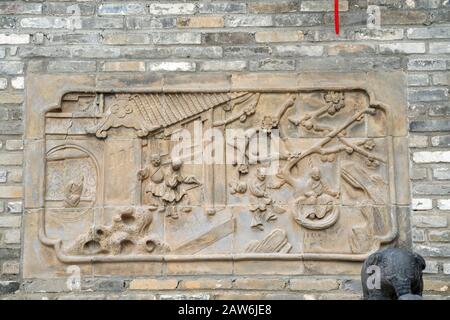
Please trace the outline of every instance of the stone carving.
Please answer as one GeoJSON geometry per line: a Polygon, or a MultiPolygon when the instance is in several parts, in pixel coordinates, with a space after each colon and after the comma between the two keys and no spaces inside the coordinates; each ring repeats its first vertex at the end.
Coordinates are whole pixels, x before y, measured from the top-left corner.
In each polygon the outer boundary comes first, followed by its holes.
{"type": "Polygon", "coordinates": [[[333,190],[324,183],[319,168],[313,167],[310,174],[310,177],[307,182],[307,192],[297,200],[298,213],[295,219],[299,224],[307,228],[319,230],[329,227],[337,221],[339,214],[339,208],[335,206],[336,200],[339,196],[339,192],[333,190]]]}
{"type": "MultiPolygon", "coordinates": [[[[166,170],[161,167],[159,156],[155,156],[152,160],[152,164],[155,169],[151,176],[151,180],[147,186],[145,192],[150,195],[159,200],[162,206],[161,211],[166,211],[166,216],[175,219],[179,218],[176,204],[183,204],[182,210],[188,213],[191,209],[189,201],[189,196],[186,189],[183,189],[183,184],[189,184],[196,188],[202,184],[195,176],[191,175],[183,176],[180,172],[183,162],[178,159],[172,159],[169,164],[169,169],[166,170]]],[[[150,169],[145,169],[138,172],[140,179],[144,179],[149,176],[148,171],[150,169]]]]}
{"type": "Polygon", "coordinates": [[[153,215],[152,208],[141,210],[137,210],[130,208],[113,217],[112,225],[94,227],[85,234],[81,235],[72,247],[68,250],[71,254],[80,255],[105,254],[119,255],[120,254],[127,254],[164,253],[170,251],[170,248],[156,236],[148,233],[149,227],[153,220],[153,215]]]}
{"type": "Polygon", "coordinates": [[[65,197],[64,201],[66,206],[71,207],[77,207],[80,201],[83,189],[84,177],[82,176],[80,181],[79,182],[71,181],[66,187],[65,193],[65,197]]]}
{"type": "Polygon", "coordinates": [[[404,249],[394,248],[389,248],[374,253],[367,258],[362,267],[361,276],[364,298],[366,300],[422,300],[423,282],[422,273],[426,266],[425,260],[419,255],[413,252],[404,249]]]}
{"type": "MultiPolygon", "coordinates": [[[[395,126],[403,115],[397,106],[395,94],[385,95],[383,90],[366,88],[370,81],[360,81],[361,87],[355,87],[355,80],[318,81],[317,75],[312,76],[311,82],[278,80],[283,86],[271,86],[274,80],[283,78],[254,75],[259,81],[244,80],[243,84],[216,88],[214,83],[186,83],[162,89],[139,86],[112,87],[96,85],[82,90],[67,83],[59,102],[48,103],[56,108],[35,113],[46,115],[35,128],[44,132],[29,135],[28,153],[39,160],[28,164],[27,177],[37,189],[27,191],[28,209],[33,209],[31,228],[26,237],[41,244],[28,243],[24,254],[35,259],[50,255],[39,246],[51,247],[60,263],[97,264],[109,269],[113,263],[147,263],[146,267],[159,263],[166,269],[174,262],[215,264],[220,268],[230,262],[233,270],[240,270],[241,264],[267,260],[272,267],[278,262],[343,261],[362,261],[385,244],[392,244],[397,238],[400,227],[397,222],[398,205],[407,205],[410,201],[398,187],[402,160],[392,151],[403,144],[403,132],[395,126]],[[190,143],[179,155],[173,150],[190,139],[190,143]],[[230,160],[226,158],[230,150],[237,155],[230,160]],[[221,142],[218,147],[212,148],[213,142],[221,142]],[[207,157],[214,158],[213,162],[204,161],[207,157]]],[[[123,274],[132,272],[122,267],[123,274]]],[[[223,271],[213,270],[216,275],[223,271]]]]}
{"type": "Polygon", "coordinates": [[[246,252],[263,253],[288,253],[292,248],[291,244],[288,242],[287,235],[285,231],[280,229],[275,229],[262,240],[260,241],[255,240],[250,243],[246,249],[246,252]]]}
{"type": "Polygon", "coordinates": [[[256,172],[256,177],[251,182],[249,186],[250,193],[254,197],[254,201],[250,202],[249,209],[253,214],[251,227],[261,230],[265,230],[264,229],[263,221],[272,221],[277,219],[276,213],[283,213],[285,210],[276,205],[268,192],[267,187],[265,168],[259,167],[256,172]]]}

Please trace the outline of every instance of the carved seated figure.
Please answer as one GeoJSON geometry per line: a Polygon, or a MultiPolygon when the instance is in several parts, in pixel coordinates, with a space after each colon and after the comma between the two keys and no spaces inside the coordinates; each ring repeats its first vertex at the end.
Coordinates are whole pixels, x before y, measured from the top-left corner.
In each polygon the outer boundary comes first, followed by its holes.
{"type": "Polygon", "coordinates": [[[339,196],[339,193],[331,189],[326,185],[322,182],[320,170],[316,167],[314,167],[307,182],[307,187],[309,191],[306,192],[304,196],[299,199],[302,204],[307,205],[305,209],[305,214],[307,218],[312,219],[322,219],[329,213],[333,210],[333,205],[335,201],[335,198],[339,196]]]}

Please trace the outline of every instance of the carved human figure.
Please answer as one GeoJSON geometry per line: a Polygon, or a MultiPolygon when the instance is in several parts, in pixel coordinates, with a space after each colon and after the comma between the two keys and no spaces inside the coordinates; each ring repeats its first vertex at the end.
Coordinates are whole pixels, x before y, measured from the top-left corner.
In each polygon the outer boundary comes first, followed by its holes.
{"type": "Polygon", "coordinates": [[[163,204],[161,200],[163,185],[162,187],[162,183],[164,179],[164,175],[161,169],[161,158],[159,154],[153,154],[150,161],[151,165],[145,168],[138,171],[138,177],[141,181],[150,178],[145,190],[145,194],[151,195],[150,196],[151,205],[158,206],[162,210],[164,209],[163,204]]]}
{"type": "Polygon", "coordinates": [[[324,218],[327,214],[333,210],[333,205],[335,198],[339,196],[339,192],[333,190],[326,185],[322,180],[320,169],[314,166],[310,174],[310,177],[307,182],[307,190],[304,195],[304,197],[299,198],[299,202],[306,205],[311,205],[311,207],[308,206],[304,209],[306,217],[310,219],[320,219],[324,218]]]}
{"type": "Polygon", "coordinates": [[[276,220],[277,216],[273,213],[271,209],[273,203],[272,199],[267,191],[267,184],[266,177],[265,168],[261,167],[256,170],[256,176],[249,185],[249,190],[252,195],[256,198],[250,205],[250,211],[253,212],[253,216],[251,224],[251,228],[257,228],[255,229],[264,230],[263,221],[269,221],[276,220]]]}
{"type": "Polygon", "coordinates": [[[64,201],[66,207],[77,207],[79,204],[83,190],[84,182],[84,176],[82,176],[80,180],[81,181],[72,181],[66,186],[65,193],[65,197],[64,201]]]}
{"type": "MultiPolygon", "coordinates": [[[[192,211],[189,206],[189,197],[187,193],[187,190],[182,188],[182,184],[192,184],[196,186],[202,185],[195,176],[191,175],[183,176],[180,171],[183,163],[180,159],[172,159],[170,163],[170,168],[167,170],[163,170],[160,166],[160,160],[156,159],[153,159],[152,165],[158,167],[151,176],[151,180],[146,189],[146,193],[149,193],[160,200],[163,207],[162,209],[166,211],[166,216],[176,219],[178,218],[177,208],[172,206],[182,202],[183,206],[182,210],[186,212],[192,211]]],[[[143,173],[145,177],[145,172],[143,172],[143,173]]]]}

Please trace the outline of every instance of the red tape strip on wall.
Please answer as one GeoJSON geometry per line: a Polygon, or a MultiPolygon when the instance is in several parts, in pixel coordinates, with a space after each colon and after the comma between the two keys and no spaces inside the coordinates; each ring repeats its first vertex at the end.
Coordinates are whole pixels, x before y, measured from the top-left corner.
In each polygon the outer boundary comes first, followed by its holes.
{"type": "Polygon", "coordinates": [[[339,0],[334,0],[334,4],[335,18],[335,30],[336,34],[338,34],[340,33],[340,29],[339,12],[339,0]]]}

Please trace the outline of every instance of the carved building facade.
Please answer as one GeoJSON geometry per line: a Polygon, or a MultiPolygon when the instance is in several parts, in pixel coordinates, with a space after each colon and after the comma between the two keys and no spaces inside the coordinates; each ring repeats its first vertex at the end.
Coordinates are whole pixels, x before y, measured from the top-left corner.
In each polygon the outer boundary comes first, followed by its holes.
{"type": "MultiPolygon", "coordinates": [[[[8,207],[3,224],[5,255],[2,270],[13,270],[3,274],[2,290],[18,297],[29,297],[170,298],[350,298],[360,298],[359,276],[362,262],[373,252],[385,247],[415,248],[426,257],[431,277],[424,280],[429,296],[441,298],[447,294],[448,270],[445,235],[448,217],[444,193],[433,198],[443,212],[433,216],[417,215],[427,204],[425,185],[413,185],[419,170],[445,170],[435,165],[448,160],[420,161],[428,151],[408,153],[433,138],[426,135],[410,136],[421,120],[410,121],[419,100],[428,108],[442,89],[448,104],[448,90],[438,84],[429,99],[426,92],[411,88],[411,80],[422,81],[424,70],[412,70],[413,58],[408,56],[408,66],[396,65],[398,50],[388,54],[388,45],[420,51],[420,42],[404,42],[402,26],[373,31],[357,28],[344,18],[366,10],[369,1],[345,1],[342,39],[334,35],[330,27],[292,25],[295,17],[328,19],[327,1],[287,1],[277,5],[264,2],[159,3],[148,5],[138,0],[133,6],[109,3],[86,3],[80,22],[83,34],[65,29],[60,33],[45,31],[4,4],[5,16],[18,14],[23,28],[31,22],[33,43],[18,49],[27,66],[24,76],[23,143],[23,180],[0,185],[0,194],[8,207]],[[87,27],[89,17],[92,21],[113,24],[125,21],[129,30],[99,31],[93,26],[87,27]],[[24,204],[20,227],[8,226],[19,215],[8,209],[15,203],[24,204]],[[8,227],[20,231],[19,241],[7,244],[8,227]],[[79,44],[100,31],[103,43],[79,44]],[[69,47],[70,59],[60,57],[52,62],[52,55],[69,47]],[[20,263],[9,252],[20,247],[20,263]],[[362,63],[343,61],[350,54],[362,63]],[[350,41],[359,32],[369,38],[350,41]],[[55,44],[57,36],[67,38],[62,45],[55,44]],[[84,51],[76,62],[76,50],[84,51]],[[172,28],[163,24],[174,20],[172,28]],[[155,28],[161,34],[148,34],[155,28]],[[248,33],[232,30],[241,27],[248,33]]],[[[41,10],[50,11],[65,6],[44,1],[41,10]]],[[[13,141],[3,121],[5,141],[13,141]]],[[[0,166],[10,167],[15,163],[0,159],[0,166]]],[[[53,11],[52,21],[66,14],[53,11]]],[[[449,73],[433,70],[431,77],[449,73]]],[[[398,13],[411,12],[401,4],[398,13]]],[[[431,50],[435,42],[428,40],[426,50],[431,50]]],[[[7,149],[6,157],[20,152],[7,149]]],[[[15,57],[9,45],[7,58],[15,57]]],[[[431,33],[432,27],[416,29],[431,33]]],[[[449,9],[439,3],[441,13],[449,9]]],[[[32,4],[20,4],[32,11],[32,4]]]]}

